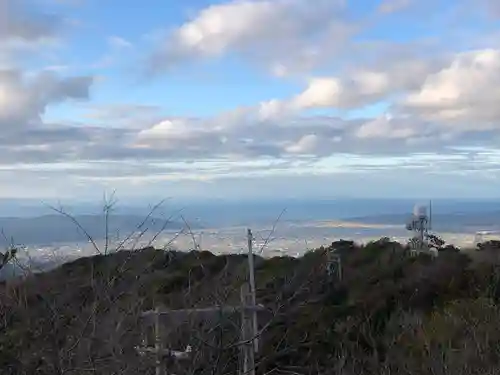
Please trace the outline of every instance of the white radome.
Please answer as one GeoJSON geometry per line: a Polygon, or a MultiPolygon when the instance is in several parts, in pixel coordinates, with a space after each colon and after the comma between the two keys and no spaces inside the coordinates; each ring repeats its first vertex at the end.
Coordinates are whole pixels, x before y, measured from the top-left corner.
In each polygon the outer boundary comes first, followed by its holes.
{"type": "Polygon", "coordinates": [[[415,205],[413,210],[413,214],[415,217],[422,218],[427,216],[427,207],[422,205],[415,205]]]}

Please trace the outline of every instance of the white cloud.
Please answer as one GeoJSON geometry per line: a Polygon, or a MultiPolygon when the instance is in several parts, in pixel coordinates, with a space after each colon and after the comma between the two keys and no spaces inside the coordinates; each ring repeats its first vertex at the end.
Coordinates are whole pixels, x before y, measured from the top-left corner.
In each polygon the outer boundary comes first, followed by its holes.
{"type": "Polygon", "coordinates": [[[296,63],[309,64],[311,59],[315,59],[320,48],[314,48],[315,45],[332,48],[332,42],[345,40],[353,26],[343,21],[338,15],[340,10],[344,8],[344,0],[316,0],[313,7],[307,0],[234,0],[227,3],[212,5],[202,10],[191,20],[185,23],[168,35],[162,46],[152,58],[151,63],[154,70],[163,70],[184,61],[199,58],[219,57],[227,53],[241,53],[257,61],[266,60],[269,68],[279,75],[288,71],[287,65],[292,53],[296,63]]]}
{"type": "Polygon", "coordinates": [[[35,14],[27,9],[29,9],[24,2],[24,0],[0,0],[0,41],[15,39],[27,41],[37,41],[48,37],[52,37],[60,24],[60,20],[53,16],[42,14],[35,14]]]}
{"type": "Polygon", "coordinates": [[[313,78],[310,82],[306,90],[293,99],[293,105],[301,109],[331,107],[342,107],[341,96],[343,92],[343,88],[339,80],[334,78],[313,78]]]}
{"type": "Polygon", "coordinates": [[[280,62],[275,62],[277,63],[271,64],[270,70],[272,75],[281,78],[286,77],[289,73],[289,69],[284,64],[280,62]]]}
{"type": "Polygon", "coordinates": [[[273,100],[265,101],[259,103],[257,111],[258,111],[258,120],[264,120],[282,118],[283,115],[292,108],[290,108],[290,104],[285,101],[280,100],[276,99],[271,99],[273,100]]]}
{"type": "MultiPolygon", "coordinates": [[[[455,142],[475,142],[498,139],[498,135],[486,134],[485,131],[500,130],[500,112],[498,104],[500,100],[500,51],[492,49],[486,49],[461,53],[436,61],[415,60],[410,64],[392,61],[385,70],[356,69],[351,71],[347,77],[312,77],[302,92],[288,99],[274,100],[260,103],[255,110],[259,120],[270,120],[277,122],[292,123],[294,117],[300,116],[305,109],[333,109],[350,110],[373,104],[384,102],[392,106],[393,116],[382,116],[367,120],[347,133],[359,139],[402,139],[408,146],[423,147],[432,139],[448,144],[455,142]],[[471,131],[477,135],[471,138],[471,131]],[[464,134],[462,140],[460,134],[464,134]]],[[[296,145],[287,149],[295,153],[302,148],[296,145]]]]}
{"type": "Polygon", "coordinates": [[[411,62],[403,61],[392,61],[384,70],[355,69],[351,70],[343,77],[313,77],[308,80],[307,85],[303,91],[294,97],[284,100],[272,100],[259,104],[263,116],[274,116],[291,112],[299,113],[303,110],[325,108],[350,110],[382,101],[393,100],[394,96],[417,88],[426,77],[437,69],[433,62],[415,60],[411,62]]]}
{"type": "Polygon", "coordinates": [[[360,71],[352,78],[360,94],[368,96],[373,95],[379,95],[387,92],[391,87],[390,78],[388,74],[384,72],[360,71]]]}
{"type": "Polygon", "coordinates": [[[486,49],[458,54],[452,62],[437,73],[429,75],[419,89],[408,94],[402,102],[403,106],[424,117],[444,125],[452,126],[459,130],[471,130],[500,129],[500,108],[498,104],[500,100],[500,50],[486,49]]]}
{"type": "Polygon", "coordinates": [[[13,0],[0,0],[0,69],[11,69],[16,68],[20,63],[25,64],[31,58],[33,52],[46,51],[58,43],[58,33],[63,23],[61,19],[55,16],[34,11],[24,0],[15,1],[13,0]]]}
{"type": "Polygon", "coordinates": [[[107,40],[109,45],[113,48],[116,49],[125,49],[132,48],[133,44],[125,39],[121,37],[117,36],[109,36],[107,40]]]}
{"type": "Polygon", "coordinates": [[[367,71],[360,71],[358,72],[353,72],[353,75],[346,79],[323,77],[311,79],[307,88],[300,94],[291,100],[291,105],[299,109],[316,108],[353,108],[381,99],[386,95],[390,94],[395,88],[396,83],[389,73],[385,72],[367,71]]]}
{"type": "Polygon", "coordinates": [[[33,77],[27,77],[22,72],[14,70],[0,70],[0,127],[6,127],[17,128],[39,124],[41,121],[41,116],[44,112],[47,106],[69,99],[87,99],[89,94],[89,88],[92,82],[92,77],[82,77],[60,78],[51,72],[40,73],[33,77]]]}
{"type": "Polygon", "coordinates": [[[180,119],[174,119],[172,120],[165,120],[155,125],[148,129],[142,130],[138,133],[138,139],[141,141],[159,141],[168,140],[177,141],[190,138],[196,131],[192,123],[190,123],[186,120],[180,119]]]}
{"type": "Polygon", "coordinates": [[[80,129],[46,123],[44,116],[50,106],[70,100],[87,100],[94,77],[86,76],[63,77],[55,73],[59,69],[24,69],[17,54],[22,49],[24,60],[35,61],[50,43],[59,37],[58,31],[61,19],[55,16],[44,15],[26,6],[29,4],[22,1],[0,0],[0,65],[4,57],[9,61],[5,66],[0,66],[0,146],[1,151],[0,164],[11,164],[37,161],[47,163],[56,161],[61,157],[71,157],[72,151],[69,145],[77,139],[81,142],[89,139],[80,129]]]}
{"type": "Polygon", "coordinates": [[[285,148],[286,151],[292,154],[310,154],[308,153],[314,154],[317,148],[318,142],[319,144],[319,139],[317,135],[313,134],[307,134],[302,137],[295,143],[293,143],[285,148]]]}
{"type": "Polygon", "coordinates": [[[284,32],[289,33],[291,24],[280,19],[280,15],[287,11],[289,3],[281,1],[272,2],[266,1],[257,2],[241,1],[219,5],[214,5],[202,11],[196,19],[181,26],[177,31],[175,37],[181,47],[203,55],[219,55],[231,47],[237,46],[240,41],[244,40],[253,41],[258,40],[268,33],[267,27],[278,23],[277,33],[284,32]]]}
{"type": "Polygon", "coordinates": [[[395,119],[389,115],[386,115],[370,120],[363,124],[356,130],[355,135],[360,138],[365,139],[376,138],[399,139],[410,139],[416,137],[418,134],[419,129],[416,128],[415,125],[400,119],[395,119]]]}
{"type": "Polygon", "coordinates": [[[484,7],[484,10],[491,16],[496,17],[500,17],[500,4],[498,1],[494,0],[479,0],[478,2],[474,1],[473,6],[477,6],[477,4],[484,7]]]}

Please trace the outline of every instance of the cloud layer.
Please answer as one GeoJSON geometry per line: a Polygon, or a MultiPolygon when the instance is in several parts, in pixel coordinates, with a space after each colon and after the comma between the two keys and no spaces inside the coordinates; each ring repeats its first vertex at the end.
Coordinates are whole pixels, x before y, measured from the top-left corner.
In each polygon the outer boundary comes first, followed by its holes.
{"type": "MultiPolygon", "coordinates": [[[[410,18],[411,1],[384,1],[362,12],[352,9],[346,1],[318,0],[313,8],[306,0],[235,0],[208,6],[180,25],[164,33],[148,58],[147,68],[157,79],[175,73],[175,68],[202,65],[206,62],[237,58],[248,69],[264,72],[272,79],[293,82],[296,92],[223,111],[213,116],[200,116],[193,110],[192,116],[173,116],[157,105],[121,102],[92,104],[92,93],[98,85],[96,76],[80,73],[65,75],[49,69],[28,69],[16,59],[21,45],[35,59],[46,40],[64,39],[63,17],[30,10],[28,3],[0,0],[0,171],[6,175],[14,170],[40,178],[64,174],[75,181],[129,181],[183,179],[200,180],[272,171],[275,176],[298,173],[323,174],[383,171],[391,169],[425,171],[429,173],[485,173],[489,176],[500,176],[500,106],[500,46],[450,45],[444,48],[447,32],[441,28],[441,40],[385,40],[377,36],[385,22],[397,14],[410,18]],[[69,104],[79,108],[77,117],[47,116],[51,108],[69,104]]],[[[121,36],[117,33],[103,38],[112,50],[129,50],[137,47],[121,36]]],[[[496,10],[496,2],[483,1],[484,9],[496,10]]],[[[481,35],[488,41],[489,29],[481,35]]]]}

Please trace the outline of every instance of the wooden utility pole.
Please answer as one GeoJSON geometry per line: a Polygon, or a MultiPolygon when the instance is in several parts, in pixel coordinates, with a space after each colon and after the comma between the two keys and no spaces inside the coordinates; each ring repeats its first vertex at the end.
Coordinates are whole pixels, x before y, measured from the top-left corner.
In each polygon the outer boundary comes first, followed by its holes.
{"type": "Polygon", "coordinates": [[[247,229],[248,251],[248,264],[249,268],[248,283],[244,283],[240,291],[240,306],[228,306],[230,305],[174,310],[156,308],[152,310],[142,312],[141,316],[149,320],[153,319],[155,342],[153,348],[148,346],[147,339],[143,340],[143,347],[136,347],[136,350],[142,355],[149,353],[155,354],[155,361],[156,375],[167,375],[164,363],[164,358],[169,357],[177,361],[184,360],[190,360],[192,355],[190,346],[185,351],[175,351],[170,349],[164,348],[163,341],[164,339],[160,319],[163,316],[172,316],[176,321],[185,320],[191,316],[196,316],[201,319],[212,316],[223,314],[231,314],[240,313],[241,317],[240,338],[242,344],[240,352],[241,354],[240,375],[255,375],[255,353],[259,350],[258,339],[258,326],[257,313],[266,309],[261,305],[256,305],[256,295],[253,246],[253,237],[251,229],[247,229]]]}
{"type": "Polygon", "coordinates": [[[163,353],[162,352],[162,338],[160,320],[160,310],[157,306],[155,310],[154,321],[155,347],[155,369],[156,367],[155,375],[166,375],[164,370],[162,358],[163,353]]]}
{"type": "MultiPolygon", "coordinates": [[[[256,305],[256,297],[255,274],[254,258],[253,249],[253,235],[251,229],[247,230],[248,251],[249,273],[249,289],[251,301],[251,305],[254,306],[256,305]]],[[[257,312],[253,310],[252,317],[252,329],[254,333],[254,341],[253,339],[254,352],[258,352],[259,345],[259,341],[257,336],[258,330],[257,312]]]]}
{"type": "Polygon", "coordinates": [[[254,341],[256,337],[256,333],[253,328],[253,315],[255,311],[250,311],[244,308],[252,303],[252,296],[248,286],[248,284],[243,284],[240,292],[241,307],[242,305],[241,314],[241,333],[240,338],[242,343],[240,352],[241,354],[241,375],[255,375],[255,350],[254,341]]]}

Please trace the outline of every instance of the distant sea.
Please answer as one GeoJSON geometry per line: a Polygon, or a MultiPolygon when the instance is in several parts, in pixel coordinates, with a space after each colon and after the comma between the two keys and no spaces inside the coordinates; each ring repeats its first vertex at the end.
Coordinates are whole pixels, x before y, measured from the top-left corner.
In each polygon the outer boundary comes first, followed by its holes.
{"type": "MultiPolygon", "coordinates": [[[[352,218],[411,214],[414,204],[427,204],[430,199],[353,199],[349,198],[335,199],[278,199],[264,200],[227,201],[221,200],[191,201],[185,200],[181,201],[173,199],[165,202],[157,212],[163,214],[160,216],[182,214],[187,220],[206,226],[231,226],[246,225],[254,223],[272,223],[282,213],[281,221],[347,220],[352,218]]],[[[454,214],[483,213],[500,212],[500,201],[488,200],[455,199],[451,200],[439,199],[432,199],[432,206],[433,214],[442,215],[454,214]]],[[[0,199],[0,217],[32,217],[54,213],[43,202],[0,199]]],[[[151,206],[158,202],[152,201],[135,202],[132,206],[124,199],[119,201],[113,211],[113,215],[147,215],[151,206]]],[[[65,210],[75,215],[82,214],[102,214],[102,202],[87,203],[71,202],[64,205],[65,210]]]]}
{"type": "MultiPolygon", "coordinates": [[[[185,215],[191,219],[207,225],[246,225],[254,223],[271,223],[282,213],[281,221],[302,221],[335,220],[348,220],[353,218],[395,215],[410,215],[415,204],[428,204],[430,200],[424,199],[360,199],[282,200],[277,199],[262,201],[240,202],[210,201],[183,206],[185,215]]],[[[500,201],[474,200],[442,200],[432,200],[432,208],[433,214],[443,215],[456,214],[479,214],[500,211],[500,201]]]]}

